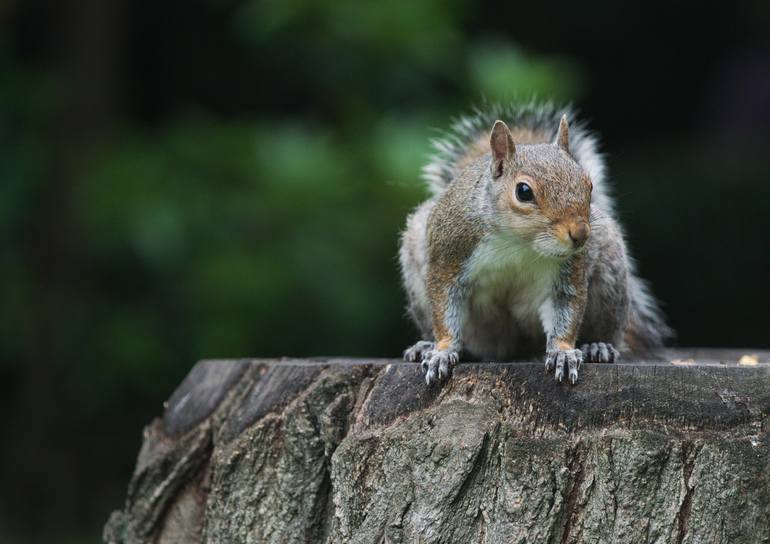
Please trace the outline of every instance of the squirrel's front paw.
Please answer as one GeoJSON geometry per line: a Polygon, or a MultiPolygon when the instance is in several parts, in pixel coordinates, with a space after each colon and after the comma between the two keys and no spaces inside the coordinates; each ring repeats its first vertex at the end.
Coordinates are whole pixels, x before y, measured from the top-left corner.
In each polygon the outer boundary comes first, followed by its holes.
{"type": "Polygon", "coordinates": [[[562,382],[565,372],[565,367],[567,368],[570,382],[574,385],[577,381],[578,377],[578,370],[582,361],[583,355],[579,349],[561,350],[547,350],[545,365],[547,371],[555,370],[555,377],[558,382],[562,382]]]}
{"type": "Polygon", "coordinates": [[[433,349],[423,353],[423,357],[421,365],[428,385],[445,380],[450,376],[454,365],[459,361],[459,352],[449,349],[439,350],[433,349]]]}
{"type": "Polygon", "coordinates": [[[425,354],[435,348],[435,343],[430,341],[419,341],[412,346],[406,349],[403,354],[403,360],[410,362],[415,362],[422,361],[425,354]]]}

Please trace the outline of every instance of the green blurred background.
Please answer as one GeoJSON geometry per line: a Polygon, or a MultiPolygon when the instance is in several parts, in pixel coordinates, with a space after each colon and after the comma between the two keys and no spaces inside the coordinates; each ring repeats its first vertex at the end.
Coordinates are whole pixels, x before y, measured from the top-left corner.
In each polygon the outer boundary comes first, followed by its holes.
{"type": "Polygon", "coordinates": [[[162,403],[196,360],[209,357],[340,355],[397,356],[416,334],[404,315],[396,263],[397,237],[407,213],[427,194],[418,176],[432,136],[475,102],[531,95],[573,101],[601,134],[624,225],[641,270],[665,304],[680,345],[769,347],[770,247],[765,230],[770,211],[770,4],[756,0],[721,4],[718,10],[681,2],[540,2],[499,4],[464,1],[187,0],[11,0],[0,3],[0,417],[0,542],[96,542],[109,511],[121,506],[145,423],[161,412],[162,403]]]}

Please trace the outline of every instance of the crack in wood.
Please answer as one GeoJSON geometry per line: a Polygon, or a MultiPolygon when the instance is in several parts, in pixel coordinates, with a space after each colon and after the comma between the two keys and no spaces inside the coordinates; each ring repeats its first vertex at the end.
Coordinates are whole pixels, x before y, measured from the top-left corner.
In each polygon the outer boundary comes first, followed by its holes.
{"type": "Polygon", "coordinates": [[[560,541],[561,544],[566,544],[569,540],[573,526],[579,517],[577,502],[580,491],[585,478],[584,456],[585,456],[584,450],[580,441],[578,441],[573,449],[568,469],[572,477],[572,484],[567,492],[565,509],[566,517],[564,527],[560,541]]]}
{"type": "Polygon", "coordinates": [[[481,445],[471,461],[471,465],[465,477],[458,488],[456,493],[451,502],[454,505],[460,502],[467,494],[469,489],[473,484],[478,473],[483,469],[486,464],[488,450],[491,439],[490,432],[486,432],[483,436],[481,445]]]}
{"type": "Polygon", "coordinates": [[[685,495],[683,499],[679,510],[677,514],[677,527],[676,544],[682,544],[687,533],[690,520],[692,505],[692,498],[694,487],[690,485],[690,480],[696,459],[703,445],[696,445],[693,441],[685,440],[682,444],[683,479],[685,488],[685,495]]]}

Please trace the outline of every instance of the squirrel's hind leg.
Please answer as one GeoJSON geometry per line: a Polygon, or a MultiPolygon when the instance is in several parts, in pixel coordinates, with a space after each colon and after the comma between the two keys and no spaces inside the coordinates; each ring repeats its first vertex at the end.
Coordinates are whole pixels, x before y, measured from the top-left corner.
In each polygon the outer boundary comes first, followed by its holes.
{"type": "Polygon", "coordinates": [[[421,340],[416,343],[405,350],[403,354],[404,360],[410,362],[422,362],[426,354],[430,351],[434,350],[435,346],[435,342],[421,340]]]}
{"type": "Polygon", "coordinates": [[[607,216],[592,225],[592,240],[588,248],[591,265],[589,276],[588,300],[581,328],[578,336],[583,354],[584,362],[595,363],[613,363],[619,359],[620,354],[617,348],[621,348],[623,336],[628,320],[629,305],[628,288],[629,266],[624,240],[617,224],[607,216]]]}
{"type": "Polygon", "coordinates": [[[599,342],[593,342],[589,344],[583,344],[580,349],[582,351],[585,362],[594,363],[613,363],[620,358],[620,354],[611,343],[599,342]]]}

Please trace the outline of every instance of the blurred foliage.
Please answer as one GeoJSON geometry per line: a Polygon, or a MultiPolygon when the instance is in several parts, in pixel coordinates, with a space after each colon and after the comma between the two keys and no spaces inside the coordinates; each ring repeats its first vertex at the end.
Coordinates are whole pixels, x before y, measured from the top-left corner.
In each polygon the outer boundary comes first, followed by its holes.
{"type": "MultiPolygon", "coordinates": [[[[208,357],[348,352],[362,354],[388,354],[393,317],[401,312],[394,274],[395,237],[401,220],[421,189],[391,182],[409,169],[416,173],[425,143],[416,144],[409,121],[400,120],[401,140],[390,140],[387,125],[356,141],[343,141],[332,132],[291,119],[277,124],[219,120],[201,115],[182,119],[153,134],[131,132],[119,137],[81,180],[74,196],[83,250],[95,260],[103,312],[89,336],[99,339],[94,356],[109,356],[114,363],[97,371],[101,387],[106,380],[118,387],[130,380],[143,380],[141,387],[150,387],[170,361],[208,357]]],[[[95,379],[92,369],[86,368],[78,383],[95,379]]]]}
{"type": "MultiPolygon", "coordinates": [[[[287,52],[280,44],[303,35],[301,54],[309,57],[291,73],[309,96],[325,86],[335,88],[335,125],[297,116],[273,116],[265,103],[266,116],[220,116],[197,107],[170,116],[160,125],[145,126],[124,118],[94,147],[63,204],[72,212],[71,236],[88,277],[69,301],[68,322],[57,331],[71,396],[87,411],[98,414],[121,396],[118,391],[134,388],[162,396],[191,362],[201,357],[220,357],[328,354],[393,355],[410,336],[401,319],[403,299],[399,291],[396,263],[397,236],[408,210],[426,193],[417,176],[429,148],[430,126],[446,126],[453,103],[435,102],[417,112],[380,111],[390,98],[374,92],[368,104],[334,67],[359,70],[379,59],[401,66],[395,79],[405,79],[410,87],[426,77],[425,66],[450,71],[471,97],[498,98],[516,92],[561,98],[574,97],[580,71],[573,62],[526,56],[513,44],[504,40],[468,47],[457,28],[464,9],[449,10],[442,2],[415,3],[399,11],[384,3],[349,1],[244,2],[232,17],[232,31],[257,54],[287,52]]],[[[24,77],[17,68],[0,98],[6,116],[0,160],[3,181],[0,217],[10,238],[3,246],[4,332],[4,361],[13,365],[25,348],[24,314],[31,306],[27,298],[38,277],[27,274],[19,246],[20,230],[36,212],[36,197],[52,174],[57,88],[69,83],[46,73],[24,77]]],[[[365,83],[369,76],[392,78],[390,70],[370,70],[354,79],[365,83]]]]}
{"type": "MultiPolygon", "coordinates": [[[[269,88],[236,113],[173,94],[158,120],[149,123],[129,111],[108,110],[106,127],[83,98],[104,83],[97,72],[79,80],[64,68],[28,61],[8,46],[0,56],[4,83],[0,88],[0,299],[0,355],[9,412],[25,409],[25,380],[55,380],[52,403],[68,407],[50,423],[77,437],[93,427],[111,427],[95,440],[99,448],[122,458],[118,467],[131,465],[139,429],[197,359],[211,357],[340,355],[395,356],[415,335],[404,314],[396,260],[398,234],[410,209],[427,193],[418,176],[436,130],[475,101],[518,93],[574,98],[581,84],[579,66],[572,61],[527,54],[507,38],[473,43],[460,28],[470,6],[463,2],[414,2],[395,7],[378,1],[294,1],[200,2],[191,8],[197,21],[181,20],[179,33],[212,32],[205,19],[222,22],[223,49],[201,53],[198,71],[205,88],[208,70],[235,56],[269,88]]],[[[45,483],[27,489],[29,499],[60,510],[48,523],[68,522],[67,516],[103,516],[116,503],[72,510],[47,499],[45,483]]],[[[241,101],[237,72],[216,85],[214,104],[227,103],[228,92],[241,101]]],[[[16,442],[12,455],[28,456],[46,437],[16,442]]],[[[72,459],[76,468],[84,464],[76,444],[51,454],[72,459]]],[[[23,471],[8,480],[11,487],[36,477],[23,471]]],[[[25,415],[19,413],[9,433],[23,433],[25,415]]],[[[107,102],[133,101],[120,87],[107,102]]],[[[118,494],[128,474],[111,474],[118,494]]],[[[0,514],[16,515],[16,507],[4,504],[0,514]]]]}
{"type": "Polygon", "coordinates": [[[484,93],[487,98],[495,101],[510,100],[514,90],[525,96],[529,93],[534,96],[547,97],[560,102],[572,102],[580,99],[585,85],[580,68],[573,60],[562,57],[528,57],[518,48],[508,43],[504,42],[491,45],[478,46],[472,50],[470,68],[474,87],[484,93]],[[526,82],[525,86],[519,85],[522,81],[526,82]]]}
{"type": "MultiPolygon", "coordinates": [[[[0,541],[6,531],[65,534],[51,529],[94,530],[121,501],[140,440],[140,430],[197,358],[211,357],[340,355],[396,356],[416,334],[404,316],[396,257],[398,234],[410,209],[426,194],[418,175],[436,130],[479,101],[533,96],[587,104],[599,130],[606,133],[621,210],[642,269],[665,301],[685,343],[753,344],[766,337],[767,314],[752,310],[723,323],[722,311],[739,301],[770,300],[766,279],[770,265],[762,232],[751,225],[768,211],[767,157],[758,153],[766,139],[725,151],[723,143],[690,138],[685,124],[669,114],[683,107],[668,98],[686,90],[685,82],[706,73],[699,61],[718,57],[705,51],[679,62],[680,84],[664,88],[652,78],[673,47],[663,38],[649,42],[644,24],[621,27],[642,32],[639,59],[652,59],[644,70],[600,40],[578,40],[608,29],[617,9],[586,10],[564,1],[570,18],[536,17],[542,6],[505,6],[486,11],[468,0],[405,2],[293,0],[199,0],[192,2],[40,2],[11,7],[8,32],[0,36],[0,406],[8,421],[0,438],[6,446],[0,476],[0,541]],[[716,198],[726,179],[747,199],[716,198]],[[725,261],[742,280],[722,289],[725,261]]],[[[702,47],[713,47],[717,16],[702,47]]]]}

